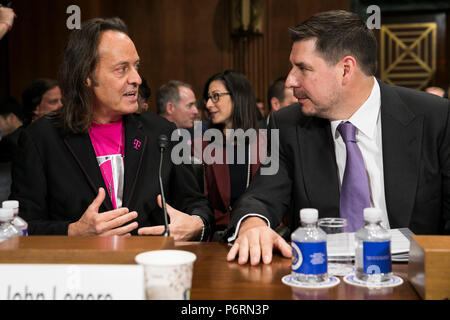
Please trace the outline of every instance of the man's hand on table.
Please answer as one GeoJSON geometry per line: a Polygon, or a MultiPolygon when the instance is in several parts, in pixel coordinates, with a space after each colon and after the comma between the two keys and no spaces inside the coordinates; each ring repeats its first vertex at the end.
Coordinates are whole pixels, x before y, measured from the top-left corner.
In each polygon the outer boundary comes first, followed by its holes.
{"type": "Polygon", "coordinates": [[[275,231],[268,227],[266,223],[261,218],[255,217],[249,217],[242,222],[237,239],[236,239],[227,256],[227,261],[232,261],[238,256],[238,264],[246,264],[250,258],[251,265],[256,265],[260,263],[261,259],[266,264],[271,263],[273,250],[274,248],[279,250],[284,257],[288,258],[292,258],[292,247],[279,235],[275,231]]]}

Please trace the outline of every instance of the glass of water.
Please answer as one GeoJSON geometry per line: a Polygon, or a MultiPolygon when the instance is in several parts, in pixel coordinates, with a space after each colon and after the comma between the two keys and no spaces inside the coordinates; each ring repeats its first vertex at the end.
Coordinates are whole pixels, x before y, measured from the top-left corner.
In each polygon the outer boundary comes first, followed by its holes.
{"type": "Polygon", "coordinates": [[[317,225],[327,234],[327,245],[328,267],[328,273],[331,275],[340,276],[344,276],[355,271],[352,263],[355,251],[352,245],[353,242],[351,238],[353,234],[349,233],[347,227],[347,220],[344,218],[320,218],[317,225]]]}

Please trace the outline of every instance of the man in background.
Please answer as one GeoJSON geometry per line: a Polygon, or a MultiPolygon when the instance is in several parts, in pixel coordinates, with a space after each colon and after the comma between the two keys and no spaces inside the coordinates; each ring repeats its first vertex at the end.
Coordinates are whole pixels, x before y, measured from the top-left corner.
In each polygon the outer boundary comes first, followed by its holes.
{"type": "Polygon", "coordinates": [[[151,90],[147,83],[146,79],[142,77],[142,82],[140,86],[139,85],[138,100],[138,104],[139,106],[138,113],[149,111],[149,100],[151,96],[151,90]]]}
{"type": "Polygon", "coordinates": [[[62,107],[62,96],[60,88],[57,81],[53,79],[44,78],[34,79],[31,83],[30,82],[23,92],[22,97],[23,108],[24,126],[28,126],[32,122],[49,113],[62,107]]]}
{"type": "Polygon", "coordinates": [[[439,87],[429,87],[425,89],[426,92],[432,94],[436,95],[440,97],[444,97],[445,95],[445,90],[439,87]]]}
{"type": "Polygon", "coordinates": [[[257,106],[260,113],[261,117],[265,119],[265,108],[264,103],[261,99],[257,98],[256,101],[257,106]]]}
{"type": "Polygon", "coordinates": [[[297,103],[297,100],[294,95],[292,88],[285,87],[286,77],[280,77],[273,82],[269,87],[268,92],[268,115],[264,122],[259,124],[262,128],[266,128],[270,121],[270,118],[273,113],[292,104],[297,103]]]}
{"type": "Polygon", "coordinates": [[[292,88],[285,87],[286,77],[280,77],[273,82],[268,89],[268,93],[269,113],[271,113],[293,104],[298,102],[294,95],[292,88]]]}
{"type": "Polygon", "coordinates": [[[11,179],[11,164],[14,153],[18,143],[19,136],[21,131],[22,123],[20,114],[21,110],[21,105],[13,98],[5,97],[0,99],[0,202],[8,199],[10,193],[11,179]]]}
{"type": "Polygon", "coordinates": [[[0,39],[2,39],[6,34],[8,32],[12,29],[14,21],[15,15],[14,11],[10,8],[4,7],[0,4],[0,39]]]}
{"type": "Polygon", "coordinates": [[[180,81],[176,81],[172,80],[162,86],[157,93],[157,113],[169,121],[174,123],[177,128],[192,128],[194,125],[194,121],[199,120],[199,112],[197,108],[197,101],[191,85],[180,81]]]}

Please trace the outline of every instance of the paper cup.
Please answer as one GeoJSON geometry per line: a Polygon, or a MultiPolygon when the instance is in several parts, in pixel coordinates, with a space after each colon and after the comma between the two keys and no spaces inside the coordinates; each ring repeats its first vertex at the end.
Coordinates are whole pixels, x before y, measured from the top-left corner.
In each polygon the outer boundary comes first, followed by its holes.
{"type": "Polygon", "coordinates": [[[138,264],[143,266],[146,296],[146,300],[189,300],[192,283],[193,265],[197,255],[187,251],[175,250],[156,250],[142,253],[136,256],[135,260],[138,264]]]}

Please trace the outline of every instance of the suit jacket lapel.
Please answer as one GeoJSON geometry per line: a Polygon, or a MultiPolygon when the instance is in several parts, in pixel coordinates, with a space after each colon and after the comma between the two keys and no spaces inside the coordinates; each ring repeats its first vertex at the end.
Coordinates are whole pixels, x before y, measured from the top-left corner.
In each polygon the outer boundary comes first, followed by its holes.
{"type": "Polygon", "coordinates": [[[339,217],[339,186],[335,156],[334,145],[331,134],[330,123],[328,120],[316,118],[302,118],[301,122],[297,127],[297,134],[300,151],[301,167],[306,191],[306,195],[309,200],[309,204],[303,204],[314,208],[318,208],[321,216],[335,217],[339,217]]]}
{"type": "MultiPolygon", "coordinates": [[[[125,133],[125,156],[124,160],[125,172],[124,180],[123,203],[123,207],[128,207],[132,198],[135,188],[142,162],[145,149],[147,145],[147,137],[144,133],[142,123],[136,119],[134,115],[129,115],[124,117],[125,133]]],[[[158,166],[158,161],[155,160],[160,158],[158,157],[153,157],[155,162],[152,166],[158,166]]]]}
{"type": "MultiPolygon", "coordinates": [[[[107,189],[100,170],[96,157],[95,152],[88,134],[69,134],[63,139],[66,145],[85,175],[89,185],[92,189],[94,197],[92,200],[97,196],[99,187],[103,187],[107,195],[107,189]]],[[[107,211],[114,209],[110,197],[106,196],[102,205],[104,210],[107,211]]]]}
{"type": "Polygon", "coordinates": [[[414,115],[397,94],[394,89],[379,81],[381,92],[381,113],[382,135],[384,178],[385,186],[385,193],[388,216],[391,227],[395,228],[401,225],[409,225],[410,217],[413,209],[419,174],[420,152],[422,144],[423,116],[414,115]]]}

